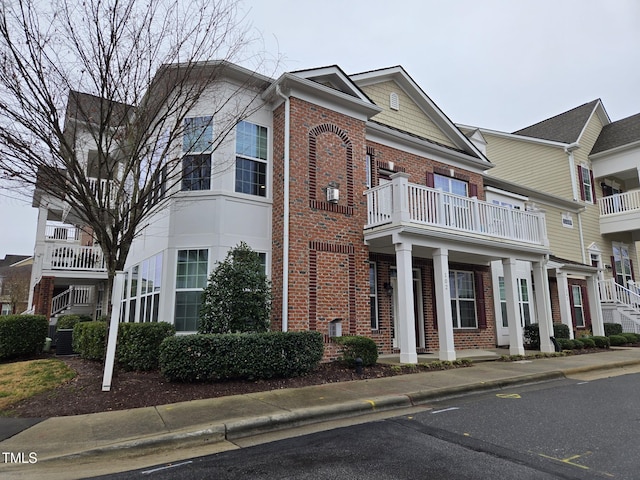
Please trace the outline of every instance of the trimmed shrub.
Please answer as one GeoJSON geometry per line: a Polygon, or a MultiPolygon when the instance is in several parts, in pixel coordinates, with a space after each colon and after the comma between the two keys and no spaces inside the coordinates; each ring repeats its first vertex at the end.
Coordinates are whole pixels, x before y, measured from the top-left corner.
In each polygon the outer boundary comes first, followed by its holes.
{"type": "Polygon", "coordinates": [[[159,355],[160,345],[165,338],[175,335],[175,327],[169,323],[163,322],[156,323],[120,323],[118,330],[118,340],[116,356],[118,363],[122,365],[125,370],[147,371],[157,369],[159,364],[159,355]]]}
{"type": "Polygon", "coordinates": [[[613,346],[619,346],[628,343],[628,339],[621,335],[612,335],[608,337],[610,341],[610,345],[613,346]]]}
{"type": "Polygon", "coordinates": [[[585,345],[581,339],[576,339],[572,340],[573,349],[583,349],[585,345]]]}
{"type": "Polygon", "coordinates": [[[617,323],[604,323],[604,328],[605,336],[609,337],[613,335],[620,335],[622,332],[622,325],[617,323]]]}
{"type": "Polygon", "coordinates": [[[107,326],[106,322],[91,321],[93,322],[79,322],[74,326],[73,335],[73,350],[80,354],[81,358],[92,360],[103,360],[105,353],[105,348],[107,332],[107,326]]]}
{"type": "Polygon", "coordinates": [[[557,339],[563,338],[561,339],[570,339],[570,335],[569,328],[567,325],[560,323],[555,323],[553,324],[554,336],[557,339]]]}
{"type": "Polygon", "coordinates": [[[531,324],[525,326],[523,330],[523,334],[526,345],[527,344],[534,349],[540,349],[540,345],[539,324],[531,324]]]}
{"type": "Polygon", "coordinates": [[[364,366],[371,366],[377,364],[378,354],[377,346],[371,338],[360,336],[342,336],[340,337],[334,337],[332,340],[340,346],[339,353],[340,354],[339,361],[349,366],[354,367],[356,358],[361,358],[364,366]]]}
{"type": "Polygon", "coordinates": [[[556,339],[562,350],[571,350],[574,348],[574,344],[572,340],[564,338],[558,338],[556,339]]]}
{"type": "Polygon", "coordinates": [[[191,382],[233,379],[251,379],[298,376],[315,369],[321,360],[324,352],[323,338],[320,332],[304,331],[306,332],[276,332],[233,334],[200,334],[168,337],[163,340],[160,346],[160,370],[169,381],[191,382]]]}
{"type": "Polygon", "coordinates": [[[595,342],[592,338],[588,337],[582,337],[578,339],[584,344],[584,348],[594,348],[596,347],[596,343],[595,342]]]}
{"type": "Polygon", "coordinates": [[[594,341],[596,347],[599,348],[604,348],[606,349],[610,347],[610,340],[608,337],[604,336],[594,336],[590,339],[594,341]]]}
{"type": "Polygon", "coordinates": [[[72,314],[66,314],[68,315],[63,315],[58,318],[56,326],[56,330],[65,329],[73,329],[76,324],[80,322],[80,315],[72,314]]]}
{"type": "Polygon", "coordinates": [[[621,335],[625,337],[626,338],[628,343],[637,343],[639,339],[639,337],[637,334],[633,333],[622,333],[621,335]]]}
{"type": "Polygon", "coordinates": [[[48,333],[48,322],[46,317],[38,315],[8,315],[6,316],[0,316],[0,359],[37,354],[41,353],[48,333]]]}

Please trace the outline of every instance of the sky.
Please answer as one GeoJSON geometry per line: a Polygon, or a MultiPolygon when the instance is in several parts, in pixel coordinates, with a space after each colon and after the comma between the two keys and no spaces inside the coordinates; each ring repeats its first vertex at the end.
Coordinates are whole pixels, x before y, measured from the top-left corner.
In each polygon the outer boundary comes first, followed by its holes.
{"type": "MultiPolygon", "coordinates": [[[[640,1],[629,0],[325,0],[321,2],[302,0],[242,0],[240,7],[259,39],[252,52],[264,51],[268,60],[278,59],[276,68],[272,62],[265,73],[275,77],[283,72],[336,64],[349,74],[400,65],[453,122],[512,132],[600,97],[612,122],[640,112],[640,1]]],[[[6,254],[33,254],[37,213],[27,197],[0,190],[0,259],[6,254]]]]}

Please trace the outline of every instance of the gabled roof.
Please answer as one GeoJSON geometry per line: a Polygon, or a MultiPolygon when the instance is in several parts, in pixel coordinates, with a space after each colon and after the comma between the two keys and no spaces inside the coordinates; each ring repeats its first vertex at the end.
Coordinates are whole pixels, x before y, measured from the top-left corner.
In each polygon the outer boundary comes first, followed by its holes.
{"type": "MultiPolygon", "coordinates": [[[[514,132],[514,134],[570,144],[574,143],[578,141],[588,121],[601,101],[597,99],[565,112],[514,132]]],[[[603,123],[609,123],[606,118],[603,123]]]]}
{"type": "Polygon", "coordinates": [[[484,155],[479,150],[457,127],[431,99],[403,68],[401,65],[391,67],[368,71],[349,76],[358,86],[366,86],[389,81],[393,81],[403,89],[404,91],[415,103],[436,125],[451,141],[459,151],[462,151],[471,156],[486,162],[488,166],[493,166],[484,155]]]}
{"type": "Polygon", "coordinates": [[[616,121],[604,126],[600,134],[591,151],[591,155],[627,145],[640,142],[640,113],[629,117],[616,121]]]}
{"type": "Polygon", "coordinates": [[[24,255],[9,254],[5,255],[4,259],[0,259],[0,268],[3,267],[9,267],[15,264],[30,258],[32,258],[28,255],[24,255]]]}
{"type": "Polygon", "coordinates": [[[107,119],[111,125],[117,126],[121,124],[123,120],[134,112],[135,107],[126,104],[108,100],[91,94],[70,90],[67,104],[66,115],[67,120],[74,119],[81,122],[92,123],[97,124],[101,123],[101,118],[107,119]]]}
{"type": "Polygon", "coordinates": [[[308,79],[351,96],[355,97],[361,100],[371,102],[371,100],[349,77],[337,64],[328,66],[289,72],[292,74],[302,78],[308,79]]]}

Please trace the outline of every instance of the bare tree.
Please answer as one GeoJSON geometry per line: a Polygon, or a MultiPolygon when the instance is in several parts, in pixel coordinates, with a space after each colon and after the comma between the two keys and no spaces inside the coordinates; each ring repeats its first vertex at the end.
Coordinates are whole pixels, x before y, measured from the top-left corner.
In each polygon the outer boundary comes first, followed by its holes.
{"type": "Polygon", "coordinates": [[[103,252],[108,274],[108,299],[116,271],[123,269],[132,241],[145,221],[178,189],[185,173],[181,161],[185,118],[204,94],[215,125],[213,139],[209,141],[209,151],[215,150],[239,122],[259,107],[259,94],[269,82],[268,77],[252,73],[266,68],[262,54],[242,58],[254,39],[239,10],[237,0],[146,1],[120,0],[58,0],[47,6],[38,0],[2,1],[0,16],[0,182],[24,190],[26,186],[60,201],[70,213],[97,240],[103,252]],[[233,64],[250,62],[251,69],[240,74],[233,64]],[[216,87],[233,72],[237,81],[216,87]]]}
{"type": "Polygon", "coordinates": [[[11,306],[11,313],[16,314],[26,309],[29,296],[30,280],[30,266],[26,266],[12,267],[11,266],[0,269],[0,296],[5,297],[11,306]]]}

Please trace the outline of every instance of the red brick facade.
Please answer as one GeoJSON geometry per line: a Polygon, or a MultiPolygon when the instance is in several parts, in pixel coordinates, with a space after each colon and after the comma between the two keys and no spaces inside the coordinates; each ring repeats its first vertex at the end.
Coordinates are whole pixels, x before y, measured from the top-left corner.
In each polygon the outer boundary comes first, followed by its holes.
{"type": "Polygon", "coordinates": [[[55,277],[43,276],[38,284],[34,288],[34,294],[33,298],[34,312],[37,315],[43,315],[50,319],[51,313],[51,303],[53,298],[55,277]]]}
{"type": "MultiPolygon", "coordinates": [[[[370,254],[364,242],[363,228],[367,221],[366,199],[362,194],[367,188],[366,153],[372,155],[372,184],[378,185],[379,168],[391,171],[389,162],[393,162],[393,171],[404,171],[410,175],[409,182],[425,185],[428,172],[451,176],[468,182],[483,200],[482,179],[481,175],[391,148],[381,144],[365,141],[365,122],[293,97],[290,101],[290,155],[288,325],[289,330],[314,330],[324,333],[326,341],[325,359],[335,358],[335,345],[329,341],[329,323],[338,319],[342,322],[342,335],[364,335],[373,338],[383,353],[393,353],[393,330],[390,297],[382,287],[390,281],[390,271],[395,262],[395,255],[370,254]],[[379,329],[371,330],[369,283],[369,260],[376,262],[377,272],[379,329]],[[339,184],[340,197],[337,204],[327,202],[325,189],[331,181],[339,184]]],[[[273,285],[273,329],[282,328],[284,221],[284,104],[274,110],[274,172],[272,281],[273,285]]],[[[490,269],[486,266],[456,265],[461,269],[473,272],[485,295],[477,295],[479,329],[454,331],[455,349],[495,347],[496,338],[490,269]]],[[[421,302],[424,338],[417,346],[424,345],[419,351],[436,351],[439,345],[434,301],[433,266],[430,259],[413,258],[413,267],[420,269],[421,302]]]]}

